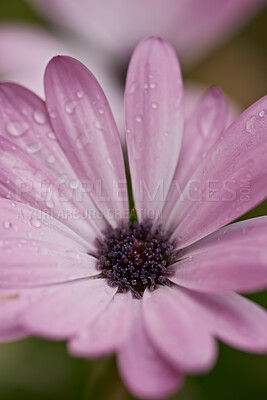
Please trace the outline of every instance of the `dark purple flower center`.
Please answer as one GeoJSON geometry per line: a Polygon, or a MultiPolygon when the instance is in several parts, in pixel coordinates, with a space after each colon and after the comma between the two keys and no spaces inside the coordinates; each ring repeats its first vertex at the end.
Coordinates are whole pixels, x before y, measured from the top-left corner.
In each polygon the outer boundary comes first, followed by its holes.
{"type": "Polygon", "coordinates": [[[126,292],[130,289],[134,297],[141,298],[146,287],[153,291],[159,285],[166,285],[170,284],[168,277],[171,273],[170,265],[175,261],[174,245],[169,242],[169,237],[163,234],[162,228],[158,228],[153,232],[150,224],[140,224],[133,222],[126,228],[117,228],[106,235],[104,242],[100,244],[98,255],[99,260],[97,268],[101,271],[100,277],[106,278],[110,286],[118,286],[120,292],[126,292]]]}

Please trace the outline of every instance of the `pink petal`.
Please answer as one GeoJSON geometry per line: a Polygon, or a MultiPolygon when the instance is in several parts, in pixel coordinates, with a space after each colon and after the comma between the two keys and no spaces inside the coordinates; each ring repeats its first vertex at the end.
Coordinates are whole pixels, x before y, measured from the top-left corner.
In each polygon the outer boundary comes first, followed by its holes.
{"type": "Polygon", "coordinates": [[[119,351],[118,358],[119,369],[123,379],[128,387],[136,396],[144,398],[160,398],[170,395],[178,386],[182,385],[183,381],[181,373],[175,370],[167,363],[163,359],[151,343],[146,334],[140,314],[139,304],[135,304],[137,313],[133,327],[130,339],[124,347],[119,351]]]}
{"type": "Polygon", "coordinates": [[[95,267],[97,260],[93,257],[89,255],[81,253],[70,248],[62,247],[57,244],[50,243],[28,239],[11,239],[2,240],[0,244],[0,256],[2,264],[0,270],[0,288],[8,288],[33,287],[59,283],[90,277],[99,273],[95,267]]]}
{"type": "MultiPolygon", "coordinates": [[[[88,240],[88,245],[91,249],[94,248],[93,243],[96,236],[101,237],[101,230],[107,226],[100,213],[95,209],[87,209],[80,200],[73,193],[70,187],[61,182],[55,175],[44,166],[32,155],[27,153],[18,146],[0,136],[0,195],[14,200],[30,204],[36,208],[45,212],[53,217],[58,219],[74,231],[88,240]]],[[[39,219],[38,213],[31,218],[39,219]]],[[[40,220],[36,225],[40,226],[40,220]]]]}
{"type": "Polygon", "coordinates": [[[267,192],[267,186],[262,183],[267,181],[267,159],[266,155],[267,137],[267,95],[255,103],[249,108],[221,135],[219,140],[213,145],[191,178],[186,188],[169,217],[170,224],[174,231],[172,237],[177,239],[177,244],[179,248],[187,246],[235,219],[265,199],[267,192]]]}
{"type": "Polygon", "coordinates": [[[192,308],[190,302],[176,287],[166,287],[157,289],[153,292],[146,292],[144,298],[143,309],[145,325],[148,335],[152,342],[165,359],[176,368],[186,372],[197,372],[211,368],[215,361],[216,357],[216,348],[215,343],[210,334],[206,328],[205,324],[198,315],[192,308]]]}
{"type": "Polygon", "coordinates": [[[68,185],[76,177],[58,142],[49,119],[48,113],[44,101],[27,89],[14,83],[0,83],[0,94],[1,98],[0,107],[0,111],[2,116],[0,123],[1,135],[12,141],[34,156],[40,161],[49,169],[53,171],[63,181],[69,180],[68,185]],[[8,113],[5,111],[8,109],[8,113]]]}
{"type": "Polygon", "coordinates": [[[42,288],[40,289],[28,289],[24,290],[20,289],[14,290],[4,290],[0,289],[0,341],[5,341],[17,339],[26,336],[26,332],[24,331],[22,327],[19,323],[19,318],[22,312],[23,312],[40,298],[47,289],[48,288],[42,288]]]}
{"type": "Polygon", "coordinates": [[[124,219],[128,201],[126,191],[126,184],[122,151],[118,132],[106,98],[95,78],[81,63],[69,57],[56,57],[48,64],[45,75],[45,88],[48,110],[56,117],[50,119],[57,135],[59,142],[77,175],[85,184],[93,200],[102,210],[111,224],[116,225],[114,214],[120,220],[124,219]]]}
{"type": "Polygon", "coordinates": [[[126,138],[135,203],[140,221],[149,218],[147,211],[151,210],[158,214],[161,210],[174,173],[178,158],[182,136],[183,123],[182,110],[182,101],[183,93],[181,73],[176,55],[171,47],[163,39],[149,38],[139,44],[133,55],[128,72],[125,95],[126,119],[126,138]]]}
{"type": "Polygon", "coordinates": [[[43,95],[43,82],[42,78],[45,67],[50,58],[60,52],[65,51],[65,45],[62,41],[41,29],[34,26],[26,26],[15,24],[5,24],[0,27],[0,53],[3,55],[0,60],[0,66],[1,76],[6,76],[11,80],[18,82],[32,89],[39,94],[43,95]]]}
{"type": "Polygon", "coordinates": [[[218,231],[188,248],[185,252],[180,255],[185,259],[175,264],[175,273],[171,278],[172,281],[180,285],[200,291],[209,292],[246,291],[244,292],[259,290],[267,287],[267,251],[266,247],[267,227],[267,216],[240,222],[223,228],[218,231]]]}
{"type": "Polygon", "coordinates": [[[28,206],[24,204],[6,199],[0,198],[0,235],[1,239],[10,239],[14,238],[21,239],[45,241],[49,243],[55,243],[60,246],[68,247],[74,251],[88,252],[90,247],[87,241],[84,240],[65,225],[52,217],[34,208],[28,206]]]}
{"type": "Polygon", "coordinates": [[[130,330],[132,326],[132,321],[133,317],[132,312],[132,296],[130,292],[122,294],[116,294],[110,302],[105,310],[87,327],[82,331],[79,332],[71,341],[69,347],[70,352],[73,354],[84,357],[94,357],[117,351],[124,346],[129,336],[130,330]]]}
{"type": "Polygon", "coordinates": [[[195,311],[203,320],[207,328],[213,334],[230,345],[246,351],[257,352],[267,352],[267,315],[266,310],[249,300],[234,293],[229,293],[221,295],[217,294],[203,294],[180,288],[180,290],[194,302],[195,311]]]}
{"type": "Polygon", "coordinates": [[[85,210],[92,210],[92,216],[98,215],[99,211],[90,198],[85,192],[80,181],[74,172],[59,144],[50,122],[45,103],[32,92],[16,84],[10,83],[2,83],[0,86],[0,95],[2,100],[0,103],[0,112],[2,116],[0,123],[0,129],[3,136],[17,144],[40,161],[50,170],[56,175],[61,184],[68,187],[73,197],[79,201],[85,210]],[[9,113],[5,112],[8,108],[9,113]]]}
{"type": "Polygon", "coordinates": [[[95,44],[120,57],[127,57],[139,40],[152,33],[164,37],[175,45],[180,56],[188,62],[192,62],[202,55],[228,36],[250,18],[265,4],[264,0],[233,0],[229,1],[211,0],[152,0],[133,0],[125,2],[125,0],[95,0],[85,1],[78,8],[75,0],[64,1],[60,0],[30,0],[39,7],[41,11],[56,23],[64,26],[83,36],[88,40],[92,40],[95,44]],[[87,22],[90,16],[90,23],[87,22]]]}
{"type": "MultiPolygon", "coordinates": [[[[216,86],[210,89],[201,97],[192,111],[186,122],[183,137],[181,152],[173,180],[166,203],[164,207],[163,216],[163,220],[170,213],[178,200],[180,195],[189,179],[207,152],[217,140],[222,132],[225,128],[227,119],[227,108],[225,99],[223,94],[216,86]]],[[[173,216],[174,220],[177,217],[173,216]]]]}
{"type": "Polygon", "coordinates": [[[108,286],[106,280],[102,279],[89,279],[56,286],[51,288],[50,292],[40,301],[31,307],[22,315],[21,320],[22,325],[28,333],[55,339],[65,339],[77,333],[82,330],[99,315],[101,314],[116,292],[117,288],[112,288],[108,286]]]}

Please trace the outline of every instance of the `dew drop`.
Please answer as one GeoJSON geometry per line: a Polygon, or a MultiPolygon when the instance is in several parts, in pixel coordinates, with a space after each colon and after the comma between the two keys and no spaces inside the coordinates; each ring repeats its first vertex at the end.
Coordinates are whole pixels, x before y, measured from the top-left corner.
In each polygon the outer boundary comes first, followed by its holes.
{"type": "Polygon", "coordinates": [[[21,111],[23,115],[27,116],[29,113],[27,109],[26,108],[22,108],[21,111]]]}
{"type": "Polygon", "coordinates": [[[37,142],[35,143],[33,143],[27,146],[27,150],[28,152],[33,154],[36,153],[41,150],[42,146],[42,144],[37,142]]]}
{"type": "Polygon", "coordinates": [[[135,93],[136,90],[138,86],[138,83],[137,82],[133,82],[130,87],[129,89],[129,93],[131,94],[135,93]]]}
{"type": "Polygon", "coordinates": [[[6,127],[8,134],[14,137],[18,137],[21,136],[27,132],[29,128],[30,127],[28,123],[23,121],[9,121],[6,126],[6,127]]]}
{"type": "Polygon", "coordinates": [[[9,221],[5,220],[3,223],[3,227],[6,229],[10,229],[12,227],[12,223],[9,221]]]}
{"type": "Polygon", "coordinates": [[[108,165],[112,168],[114,169],[114,166],[111,159],[109,157],[107,160],[108,165]]]}
{"type": "Polygon", "coordinates": [[[144,85],[143,85],[145,90],[147,90],[149,88],[149,84],[148,83],[144,83],[144,85]]]}
{"type": "Polygon", "coordinates": [[[154,82],[150,84],[150,88],[152,89],[156,88],[156,82],[155,84],[154,82]]]}
{"type": "Polygon", "coordinates": [[[95,122],[95,127],[99,129],[101,129],[103,127],[101,121],[98,119],[96,119],[95,122]]]}
{"type": "Polygon", "coordinates": [[[78,149],[79,150],[83,150],[83,149],[87,144],[91,143],[93,137],[92,134],[88,133],[89,134],[83,134],[79,136],[76,140],[76,146],[78,149]]]}
{"type": "Polygon", "coordinates": [[[49,115],[51,119],[55,119],[57,116],[57,115],[56,111],[52,110],[48,110],[49,115]]]}
{"type": "Polygon", "coordinates": [[[84,95],[83,91],[78,91],[76,94],[77,98],[82,99],[84,95]]]}
{"type": "Polygon", "coordinates": [[[79,186],[79,181],[77,180],[72,180],[69,184],[70,188],[73,189],[77,189],[79,186]]]}
{"type": "Polygon", "coordinates": [[[33,117],[36,123],[37,122],[39,124],[45,124],[46,122],[46,117],[45,113],[41,110],[35,110],[33,114],[33,117]]]}
{"type": "Polygon", "coordinates": [[[46,206],[51,209],[54,207],[54,203],[52,199],[47,199],[46,202],[46,206]]]}
{"type": "Polygon", "coordinates": [[[135,119],[136,119],[136,122],[141,123],[142,121],[142,116],[138,115],[137,115],[135,119]]]}
{"type": "Polygon", "coordinates": [[[67,180],[68,179],[66,175],[64,174],[60,176],[59,179],[61,183],[65,183],[67,180]]]}
{"type": "Polygon", "coordinates": [[[69,101],[65,103],[65,110],[67,114],[72,114],[74,111],[77,105],[77,102],[75,101],[69,101]]]}
{"type": "Polygon", "coordinates": [[[154,101],[151,105],[151,106],[153,109],[157,109],[158,108],[158,104],[155,102],[154,101]]]}
{"type": "Polygon", "coordinates": [[[56,134],[55,136],[54,132],[50,131],[52,132],[48,132],[47,135],[47,137],[52,140],[56,140],[56,134]]]}
{"type": "Polygon", "coordinates": [[[98,110],[99,114],[104,114],[104,112],[103,108],[99,108],[98,110]]]}
{"type": "Polygon", "coordinates": [[[267,111],[266,110],[262,110],[259,112],[259,116],[262,118],[266,116],[267,115],[267,111]]]}
{"type": "Polygon", "coordinates": [[[254,127],[256,119],[256,116],[252,116],[246,123],[246,129],[250,134],[254,135],[255,133],[254,127]]]}
{"type": "Polygon", "coordinates": [[[80,259],[80,255],[77,251],[73,250],[71,250],[67,249],[66,252],[66,253],[69,257],[73,259],[78,260],[80,259]]]}
{"type": "Polygon", "coordinates": [[[55,163],[56,159],[54,155],[52,154],[47,157],[47,161],[50,165],[51,164],[55,163]]]}
{"type": "Polygon", "coordinates": [[[33,218],[32,217],[31,222],[32,226],[36,228],[40,228],[41,227],[41,223],[39,219],[33,218]]]}

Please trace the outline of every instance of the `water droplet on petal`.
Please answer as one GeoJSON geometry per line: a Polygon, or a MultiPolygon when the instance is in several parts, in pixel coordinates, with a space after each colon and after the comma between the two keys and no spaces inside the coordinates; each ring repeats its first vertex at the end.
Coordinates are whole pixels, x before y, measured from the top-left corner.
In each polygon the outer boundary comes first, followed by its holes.
{"type": "Polygon", "coordinates": [[[56,134],[55,136],[54,132],[50,131],[52,132],[48,132],[47,135],[47,137],[52,140],[56,140],[56,134]]]}
{"type": "Polygon", "coordinates": [[[18,137],[21,136],[27,132],[29,128],[30,127],[28,123],[23,121],[9,121],[6,126],[6,127],[8,134],[14,137],[18,137]]]}
{"type": "Polygon", "coordinates": [[[102,123],[99,119],[96,119],[95,122],[95,127],[99,129],[102,129],[103,128],[102,123]]]}
{"type": "Polygon", "coordinates": [[[146,82],[147,83],[143,83],[145,84],[143,85],[145,90],[147,90],[149,88],[149,84],[146,82]]]}
{"type": "Polygon", "coordinates": [[[69,184],[70,188],[73,189],[77,189],[79,186],[79,181],[77,180],[72,180],[69,184]]]}
{"type": "Polygon", "coordinates": [[[76,146],[78,149],[79,150],[83,150],[86,145],[90,143],[91,143],[92,139],[93,139],[93,135],[89,133],[87,134],[83,134],[79,136],[76,140],[76,146]]]}
{"type": "Polygon", "coordinates": [[[138,83],[137,82],[133,82],[130,87],[129,89],[129,93],[131,94],[135,93],[136,90],[138,86],[138,83]]]}
{"type": "Polygon", "coordinates": [[[79,91],[76,93],[77,97],[77,98],[82,99],[84,95],[83,91],[79,91]]]}
{"type": "Polygon", "coordinates": [[[151,105],[153,109],[157,109],[158,108],[158,104],[155,102],[154,101],[151,105]]]}
{"type": "Polygon", "coordinates": [[[59,179],[61,183],[65,183],[67,181],[68,177],[64,174],[60,176],[59,179]]]}
{"type": "Polygon", "coordinates": [[[32,218],[31,221],[32,226],[36,228],[40,228],[41,226],[41,222],[40,220],[36,218],[32,218]]]}
{"type": "Polygon", "coordinates": [[[37,122],[39,124],[45,124],[46,122],[46,117],[45,113],[41,110],[35,110],[33,114],[33,117],[36,123],[37,122]]]}
{"type": "Polygon", "coordinates": [[[79,260],[80,259],[80,255],[77,251],[73,250],[66,250],[67,255],[71,258],[77,260],[79,260]]]}
{"type": "Polygon", "coordinates": [[[51,209],[54,207],[54,203],[52,199],[47,199],[46,202],[46,206],[51,209]]]}
{"type": "Polygon", "coordinates": [[[114,169],[114,166],[112,161],[109,157],[107,160],[108,165],[113,169],[114,169]]]}
{"type": "Polygon", "coordinates": [[[72,114],[74,111],[77,105],[77,102],[75,101],[70,101],[66,102],[65,106],[65,110],[68,114],[72,114]]]}
{"type": "Polygon", "coordinates": [[[23,115],[27,116],[29,113],[27,109],[26,108],[22,108],[21,111],[23,115]]]}
{"type": "Polygon", "coordinates": [[[136,122],[141,123],[142,121],[142,116],[138,115],[137,115],[135,119],[136,119],[136,122]]]}
{"type": "Polygon", "coordinates": [[[56,111],[52,110],[49,110],[48,108],[48,112],[51,119],[55,119],[57,116],[57,115],[56,111]]]}
{"type": "Polygon", "coordinates": [[[54,155],[52,154],[47,157],[47,162],[51,164],[55,163],[56,159],[54,155]]]}
{"type": "Polygon", "coordinates": [[[36,153],[41,150],[42,146],[42,144],[37,142],[36,142],[34,143],[33,143],[27,146],[27,150],[28,152],[33,154],[36,153]]]}
{"type": "Polygon", "coordinates": [[[256,118],[257,120],[256,116],[253,116],[249,118],[249,119],[246,123],[246,129],[249,133],[253,135],[255,134],[255,129],[254,131],[255,126],[254,126],[255,124],[256,118]]]}
{"type": "Polygon", "coordinates": [[[266,110],[262,110],[259,112],[259,116],[262,118],[266,116],[267,115],[267,111],[266,110]]]}
{"type": "Polygon", "coordinates": [[[152,89],[156,88],[156,82],[155,84],[154,82],[150,84],[150,88],[152,89]]]}
{"type": "Polygon", "coordinates": [[[12,227],[12,223],[9,221],[5,220],[4,222],[3,220],[3,227],[6,229],[10,229],[12,227]]]}

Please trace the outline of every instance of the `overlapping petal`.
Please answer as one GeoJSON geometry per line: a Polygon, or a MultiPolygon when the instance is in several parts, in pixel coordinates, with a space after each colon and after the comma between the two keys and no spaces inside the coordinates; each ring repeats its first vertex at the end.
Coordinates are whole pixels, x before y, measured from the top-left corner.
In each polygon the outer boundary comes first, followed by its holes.
{"type": "Polygon", "coordinates": [[[220,137],[218,141],[212,146],[191,178],[171,213],[166,226],[174,231],[171,237],[176,240],[178,248],[187,246],[235,219],[265,199],[267,194],[267,187],[262,183],[267,181],[267,159],[266,155],[267,149],[267,97],[263,97],[240,115],[220,137]]]}
{"type": "Polygon", "coordinates": [[[69,349],[72,354],[84,357],[94,357],[118,351],[125,346],[131,332],[133,320],[133,300],[130,292],[122,294],[117,294],[97,318],[86,328],[78,333],[71,341],[69,345],[69,349]]]}
{"type": "Polygon", "coordinates": [[[47,290],[47,288],[43,288],[39,289],[28,289],[24,290],[20,289],[13,290],[15,289],[0,289],[0,341],[8,341],[18,339],[22,337],[27,336],[27,331],[26,333],[19,321],[19,319],[22,313],[23,312],[41,298],[47,290]]]}
{"type": "Polygon", "coordinates": [[[95,267],[97,260],[92,256],[84,254],[67,247],[62,247],[57,244],[48,243],[43,241],[38,241],[30,239],[19,239],[14,238],[1,240],[0,253],[2,264],[0,271],[0,288],[16,288],[35,287],[60,283],[90,277],[99,273],[95,267]]]}
{"type": "Polygon", "coordinates": [[[147,210],[153,210],[155,214],[161,211],[175,170],[179,154],[182,137],[183,123],[183,91],[181,74],[176,55],[171,47],[161,39],[149,38],[140,43],[134,53],[129,68],[127,79],[125,95],[126,123],[126,138],[135,204],[140,220],[148,219],[147,210]]]}
{"type": "Polygon", "coordinates": [[[152,293],[146,292],[144,296],[143,310],[145,325],[149,337],[158,350],[174,367],[186,372],[197,372],[208,369],[214,364],[216,357],[216,346],[214,341],[200,316],[195,312],[187,298],[182,292],[173,288],[164,287],[158,289],[152,293]]]}
{"type": "Polygon", "coordinates": [[[73,335],[82,330],[100,314],[115,295],[117,288],[110,288],[103,279],[89,279],[81,280],[81,281],[65,283],[66,284],[53,286],[48,290],[48,294],[35,304],[30,307],[21,317],[21,322],[28,333],[52,338],[65,339],[73,335]]]}
{"type": "Polygon", "coordinates": [[[206,92],[199,100],[187,118],[184,130],[181,152],[173,179],[164,209],[162,217],[164,221],[175,205],[188,181],[196,168],[208,151],[216,141],[226,126],[227,116],[227,107],[225,99],[222,93],[217,87],[213,87],[206,92]]]}
{"type": "MultiPolygon", "coordinates": [[[[159,354],[148,338],[140,315],[137,314],[133,326],[132,333],[128,341],[118,354],[118,362],[120,371],[123,378],[127,385],[134,394],[143,398],[159,398],[169,395],[177,386],[182,384],[183,382],[182,376],[180,372],[172,368],[159,354]]],[[[135,304],[137,313],[139,311],[140,304],[135,304]]]]}
{"type": "MultiPolygon", "coordinates": [[[[107,225],[101,213],[95,208],[86,208],[80,198],[77,198],[69,186],[59,180],[53,172],[52,172],[36,159],[32,154],[28,154],[18,146],[3,137],[0,137],[0,196],[28,204],[58,219],[79,234],[88,240],[90,238],[88,245],[92,244],[96,235],[101,235],[101,226],[103,230],[107,225]]],[[[12,129],[16,130],[19,129],[17,125],[12,125],[12,129]]],[[[36,218],[38,221],[38,211],[36,218]]],[[[40,226],[41,222],[36,222],[40,226]]]]}
{"type": "Polygon", "coordinates": [[[260,217],[254,219],[240,222],[221,229],[186,249],[181,255],[184,259],[175,265],[176,269],[174,274],[171,278],[172,281],[180,285],[200,291],[209,292],[227,292],[232,290],[240,292],[245,292],[263,289],[267,287],[267,251],[265,246],[267,234],[267,217],[260,217]]]}
{"type": "Polygon", "coordinates": [[[0,198],[0,231],[1,239],[28,239],[44,241],[51,243],[56,243],[60,246],[68,247],[75,251],[88,252],[90,247],[84,239],[64,224],[51,216],[41,211],[22,203],[6,199],[0,198]]]}
{"type": "Polygon", "coordinates": [[[191,304],[193,310],[201,318],[203,323],[210,333],[229,344],[242,350],[253,352],[258,352],[267,353],[267,337],[266,333],[267,327],[267,314],[266,310],[253,302],[235,293],[213,294],[200,293],[182,288],[178,289],[186,297],[191,304]]]}

